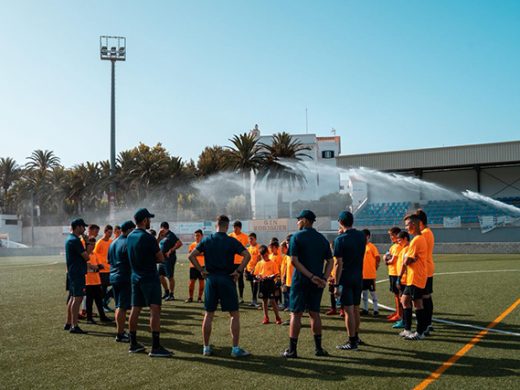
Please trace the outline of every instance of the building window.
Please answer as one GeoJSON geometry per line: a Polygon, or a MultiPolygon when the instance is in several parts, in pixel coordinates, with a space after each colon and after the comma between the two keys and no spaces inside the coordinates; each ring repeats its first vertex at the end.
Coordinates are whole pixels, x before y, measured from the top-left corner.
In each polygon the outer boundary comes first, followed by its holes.
{"type": "Polygon", "coordinates": [[[18,220],[14,219],[14,220],[12,219],[8,219],[10,220],[5,220],[5,225],[18,225],[18,220]]]}
{"type": "Polygon", "coordinates": [[[324,150],[326,151],[322,151],[322,158],[325,159],[330,159],[334,158],[334,151],[332,150],[324,150]]]}

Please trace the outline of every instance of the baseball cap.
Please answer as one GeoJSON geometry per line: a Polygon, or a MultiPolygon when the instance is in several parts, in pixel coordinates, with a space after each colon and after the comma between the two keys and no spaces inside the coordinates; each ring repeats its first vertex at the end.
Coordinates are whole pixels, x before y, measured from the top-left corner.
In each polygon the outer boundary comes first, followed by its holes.
{"type": "Polygon", "coordinates": [[[127,220],[129,221],[125,221],[121,226],[121,230],[124,232],[126,232],[131,229],[136,227],[136,226],[133,221],[127,220]]]}
{"type": "Polygon", "coordinates": [[[83,219],[79,218],[71,221],[71,224],[70,224],[73,229],[79,226],[87,227],[88,226],[84,221],[83,219]]]}
{"type": "Polygon", "coordinates": [[[305,218],[306,219],[312,222],[313,222],[316,220],[316,216],[311,210],[305,209],[300,212],[300,213],[297,217],[297,219],[305,218]]]}
{"type": "Polygon", "coordinates": [[[154,218],[155,216],[155,215],[150,213],[146,208],[139,208],[134,215],[134,218],[136,222],[140,222],[142,221],[146,218],[154,218]]]}

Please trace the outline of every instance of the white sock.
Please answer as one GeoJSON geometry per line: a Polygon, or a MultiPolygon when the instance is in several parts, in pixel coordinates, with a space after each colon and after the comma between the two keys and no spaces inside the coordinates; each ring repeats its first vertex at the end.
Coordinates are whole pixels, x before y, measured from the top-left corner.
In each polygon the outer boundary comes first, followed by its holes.
{"type": "Polygon", "coordinates": [[[363,290],[362,292],[363,306],[364,310],[368,311],[368,290],[363,290]]]}
{"type": "Polygon", "coordinates": [[[375,291],[370,291],[370,293],[373,303],[374,310],[375,312],[379,311],[378,308],[378,302],[377,295],[375,291]]]}

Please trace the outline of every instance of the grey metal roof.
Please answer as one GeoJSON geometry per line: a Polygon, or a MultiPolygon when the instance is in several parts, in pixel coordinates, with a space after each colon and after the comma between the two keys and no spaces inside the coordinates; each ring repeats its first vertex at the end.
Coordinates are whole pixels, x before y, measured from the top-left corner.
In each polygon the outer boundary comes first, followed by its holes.
{"type": "Polygon", "coordinates": [[[379,170],[400,171],[419,169],[440,168],[449,168],[461,166],[492,165],[520,163],[520,141],[455,146],[448,147],[408,150],[352,155],[342,155],[337,157],[337,167],[346,168],[352,166],[362,166],[379,170]]]}

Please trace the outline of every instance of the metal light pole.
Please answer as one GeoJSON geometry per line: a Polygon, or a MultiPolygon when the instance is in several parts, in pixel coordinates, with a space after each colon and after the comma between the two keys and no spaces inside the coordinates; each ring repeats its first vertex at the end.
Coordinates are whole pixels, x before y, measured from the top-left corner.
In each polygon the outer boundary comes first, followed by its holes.
{"type": "Polygon", "coordinates": [[[115,198],[116,190],[114,178],[115,172],[116,155],[115,148],[115,65],[116,61],[126,61],[126,37],[108,36],[100,36],[100,60],[111,60],[111,119],[110,142],[110,183],[108,196],[110,211],[110,220],[114,220],[115,198]]]}

